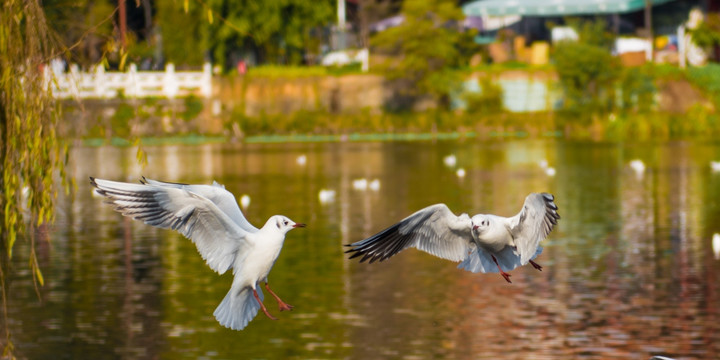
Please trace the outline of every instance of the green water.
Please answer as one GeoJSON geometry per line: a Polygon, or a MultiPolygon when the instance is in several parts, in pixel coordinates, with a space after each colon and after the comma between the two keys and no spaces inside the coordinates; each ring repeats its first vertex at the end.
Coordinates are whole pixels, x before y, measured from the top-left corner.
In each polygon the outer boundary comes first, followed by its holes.
{"type": "MultiPolygon", "coordinates": [[[[132,148],[86,147],[72,149],[70,170],[78,185],[76,192],[59,200],[57,223],[38,235],[51,237],[51,244],[40,243],[38,250],[46,281],[38,299],[23,255],[17,255],[10,299],[10,326],[19,357],[34,359],[346,359],[464,359],[493,358],[573,359],[646,358],[658,354],[682,358],[714,359],[720,356],[720,265],[711,248],[712,234],[720,231],[720,173],[711,172],[710,160],[720,160],[719,144],[676,143],[622,145],[520,140],[482,142],[470,139],[462,141],[283,143],[232,145],[177,145],[147,146],[148,167],[140,168],[132,148]],[[205,265],[190,241],[171,231],[157,229],[121,217],[91,193],[88,176],[134,182],[142,175],[159,180],[198,183],[221,182],[238,197],[247,193],[252,199],[245,213],[250,222],[260,227],[270,215],[282,214],[309,227],[292,231],[269,278],[275,292],[296,309],[281,313],[270,296],[264,301],[278,322],[259,314],[243,332],[224,329],[211,315],[230,287],[232,274],[218,275],[205,265]],[[545,251],[535,260],[544,266],[541,273],[528,266],[512,271],[512,285],[497,274],[473,274],[455,268],[456,264],[410,249],[382,263],[362,264],[347,260],[342,245],[369,236],[420,208],[443,201],[458,214],[486,212],[509,216],[518,212],[526,194],[541,191],[553,192],[563,220],[544,243],[545,251]],[[361,178],[380,181],[380,190],[355,190],[351,182],[361,178]],[[317,195],[322,188],[336,190],[335,202],[321,203],[317,195]],[[639,176],[627,164],[635,158],[643,161],[647,169],[639,176]],[[456,168],[445,167],[442,158],[453,153],[457,158],[456,168]],[[549,177],[538,164],[545,159],[557,174],[549,177]],[[460,166],[467,172],[463,179],[455,175],[460,166]],[[299,155],[306,155],[306,165],[296,163],[299,155]]],[[[22,242],[15,254],[22,254],[28,243],[22,242]]]]}

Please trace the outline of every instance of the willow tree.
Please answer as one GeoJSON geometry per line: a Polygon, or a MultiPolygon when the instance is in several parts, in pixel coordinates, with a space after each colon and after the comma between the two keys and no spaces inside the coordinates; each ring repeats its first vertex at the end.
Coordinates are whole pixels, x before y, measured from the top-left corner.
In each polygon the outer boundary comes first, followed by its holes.
{"type": "Polygon", "coordinates": [[[29,262],[36,284],[43,285],[43,279],[35,252],[35,228],[53,220],[53,205],[58,189],[55,177],[64,178],[64,167],[67,150],[60,142],[55,130],[58,117],[58,113],[50,91],[51,79],[44,71],[55,49],[39,0],[3,0],[0,6],[0,161],[1,165],[0,190],[0,282],[2,289],[3,325],[1,331],[4,336],[0,338],[4,356],[12,357],[13,350],[7,316],[7,302],[10,289],[8,282],[14,246],[18,240],[29,242],[29,262]]]}

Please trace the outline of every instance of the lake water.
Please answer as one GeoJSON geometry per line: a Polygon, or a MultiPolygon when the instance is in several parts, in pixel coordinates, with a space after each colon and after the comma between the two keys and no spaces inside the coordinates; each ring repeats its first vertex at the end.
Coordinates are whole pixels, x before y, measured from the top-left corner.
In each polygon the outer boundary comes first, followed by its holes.
{"type": "Polygon", "coordinates": [[[134,149],[109,147],[73,148],[70,170],[78,185],[72,195],[60,198],[56,224],[40,233],[52,240],[37,247],[46,282],[37,295],[24,256],[28,243],[18,242],[10,303],[10,325],[18,356],[33,359],[447,359],[646,359],[657,354],[683,359],[720,359],[720,262],[712,249],[712,235],[720,230],[720,173],[711,172],[710,160],[720,160],[720,145],[703,143],[619,144],[520,140],[487,142],[469,141],[220,145],[147,147],[148,167],[137,166],[134,149]],[[271,215],[283,214],[309,227],[291,231],[269,279],[275,291],[296,309],[281,313],[269,295],[264,302],[279,321],[271,321],[261,313],[241,332],[223,329],[211,315],[231,285],[232,274],[217,275],[205,264],[190,241],[172,231],[156,229],[120,216],[91,193],[88,176],[134,182],[142,175],[165,181],[208,183],[217,180],[238,197],[247,193],[252,199],[244,214],[258,227],[271,215]],[[347,260],[342,245],[372,235],[422,207],[444,201],[454,212],[516,214],[528,192],[553,192],[562,220],[546,241],[544,253],[535,260],[544,266],[541,273],[528,266],[512,271],[512,285],[497,274],[474,274],[457,269],[455,264],[410,248],[383,263],[365,264],[347,260]],[[354,190],[353,179],[380,180],[380,190],[354,190]],[[317,195],[322,188],[336,190],[335,202],[321,203],[317,195]],[[633,159],[642,159],[647,169],[638,175],[628,164],[633,159]],[[445,167],[443,156],[456,154],[457,168],[445,167]],[[538,163],[545,159],[557,172],[549,177],[538,163]],[[463,179],[455,175],[460,166],[467,172],[463,179]],[[296,163],[300,154],[307,157],[306,165],[296,163]]]}

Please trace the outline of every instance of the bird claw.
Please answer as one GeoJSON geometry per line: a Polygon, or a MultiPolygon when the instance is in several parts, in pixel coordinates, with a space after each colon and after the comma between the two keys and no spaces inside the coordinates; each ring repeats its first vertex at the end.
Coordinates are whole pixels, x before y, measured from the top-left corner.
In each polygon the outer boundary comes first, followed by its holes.
{"type": "Polygon", "coordinates": [[[505,273],[506,272],[501,272],[501,274],[505,279],[508,283],[512,283],[513,282],[509,279],[511,276],[511,274],[505,273]]]}
{"type": "Polygon", "coordinates": [[[531,260],[529,261],[532,266],[539,271],[542,271],[542,266],[538,264],[531,260]]]}
{"type": "Polygon", "coordinates": [[[279,309],[281,312],[284,311],[290,311],[295,307],[293,306],[283,302],[278,304],[279,305],[279,309]]]}

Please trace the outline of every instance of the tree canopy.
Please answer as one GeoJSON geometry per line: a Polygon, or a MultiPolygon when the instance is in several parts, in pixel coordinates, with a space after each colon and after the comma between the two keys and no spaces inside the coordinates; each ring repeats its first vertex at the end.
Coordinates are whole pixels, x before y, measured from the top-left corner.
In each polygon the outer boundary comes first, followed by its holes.
{"type": "Polygon", "coordinates": [[[443,100],[448,98],[451,91],[455,90],[460,84],[460,75],[454,70],[465,61],[459,45],[467,36],[460,27],[460,22],[464,16],[461,10],[454,1],[445,0],[441,1],[418,0],[404,2],[402,9],[404,20],[401,25],[376,34],[371,40],[371,45],[381,54],[388,57],[382,67],[388,79],[393,82],[402,94],[412,97],[428,94],[440,100],[441,104],[449,102],[443,100]]]}

